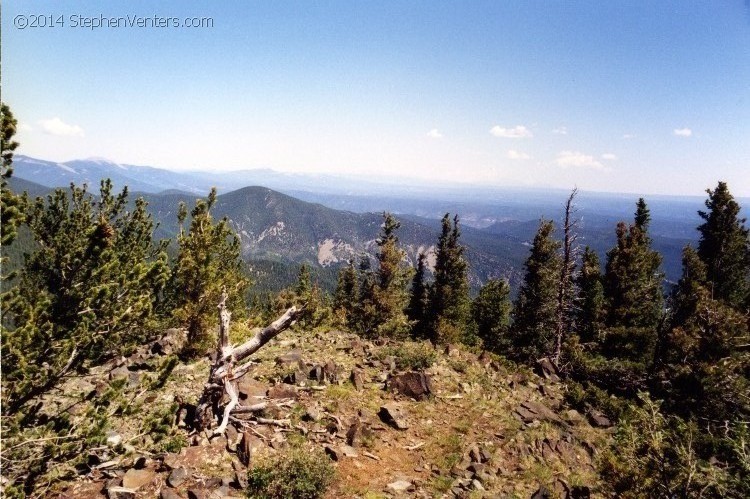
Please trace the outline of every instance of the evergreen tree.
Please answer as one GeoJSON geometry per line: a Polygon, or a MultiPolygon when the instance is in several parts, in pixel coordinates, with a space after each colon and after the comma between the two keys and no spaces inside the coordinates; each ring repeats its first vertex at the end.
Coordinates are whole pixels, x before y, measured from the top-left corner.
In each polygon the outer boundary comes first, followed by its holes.
{"type": "Polygon", "coordinates": [[[359,293],[357,275],[352,258],[347,265],[339,271],[338,280],[334,296],[334,311],[338,314],[342,314],[343,322],[353,329],[355,326],[355,311],[359,293]]]}
{"type": "Polygon", "coordinates": [[[187,215],[187,207],[181,203],[178,213],[180,232],[178,236],[178,254],[171,281],[169,286],[174,316],[178,321],[186,326],[188,331],[188,344],[186,353],[190,355],[199,354],[208,346],[210,324],[216,320],[216,307],[221,295],[222,287],[226,287],[229,297],[226,305],[232,310],[238,310],[244,303],[244,297],[249,281],[243,272],[244,264],[240,257],[240,240],[225,218],[215,223],[210,211],[216,202],[216,188],[209,193],[207,200],[199,199],[192,210],[189,230],[185,232],[184,225],[187,215]]]}
{"type": "Polygon", "coordinates": [[[471,318],[471,302],[469,297],[468,270],[468,265],[463,256],[464,248],[459,242],[460,232],[458,214],[453,218],[452,225],[450,215],[446,213],[442,220],[442,228],[438,243],[434,277],[434,282],[431,288],[430,299],[430,311],[433,320],[431,328],[431,339],[438,343],[448,343],[458,341],[471,342],[472,338],[468,329],[471,318]]]}
{"type": "Polygon", "coordinates": [[[375,336],[398,337],[403,337],[408,334],[410,326],[404,310],[408,302],[407,286],[411,271],[403,263],[405,252],[399,248],[396,233],[401,224],[389,213],[383,213],[384,221],[377,242],[379,249],[377,255],[378,267],[373,276],[373,281],[367,297],[365,323],[369,327],[364,332],[375,336]]]}
{"type": "Polygon", "coordinates": [[[312,288],[310,271],[309,266],[304,262],[300,267],[298,274],[297,284],[295,288],[296,296],[303,297],[309,294],[312,288]]]}
{"type": "Polygon", "coordinates": [[[526,273],[513,309],[513,323],[511,329],[512,344],[510,356],[522,360],[534,360],[553,354],[557,316],[557,285],[560,273],[561,261],[559,254],[560,243],[553,239],[554,225],[552,221],[542,220],[531,247],[530,254],[524,265],[526,273]]]}
{"type": "Polygon", "coordinates": [[[510,287],[506,281],[497,279],[490,279],[482,288],[472,304],[472,310],[474,321],[477,326],[477,334],[482,341],[485,349],[501,354],[506,354],[510,347],[509,343],[508,332],[510,321],[511,308],[510,295],[510,287]]]}
{"type": "Polygon", "coordinates": [[[637,205],[634,224],[628,228],[623,221],[616,226],[617,245],[607,253],[608,257],[604,279],[604,288],[607,310],[606,323],[608,336],[604,346],[605,355],[611,358],[641,360],[652,359],[658,331],[663,315],[664,303],[662,289],[663,274],[660,270],[662,257],[650,247],[651,241],[647,231],[650,219],[649,211],[641,198],[637,205]]]}
{"type": "Polygon", "coordinates": [[[409,319],[413,324],[412,331],[412,336],[421,339],[425,339],[428,337],[429,323],[428,308],[429,310],[429,286],[426,280],[426,257],[425,253],[420,253],[418,257],[416,271],[413,277],[411,287],[409,304],[407,310],[407,315],[409,319]]]}
{"type": "Polygon", "coordinates": [[[698,255],[706,265],[707,276],[714,298],[724,301],[730,306],[739,309],[747,306],[750,299],[750,241],[748,229],[744,225],[745,219],[739,217],[740,207],[731,194],[725,182],[719,182],[715,190],[707,190],[708,198],[705,203],[708,211],[698,211],[704,223],[698,227],[700,238],[698,246],[698,255]]]}
{"type": "Polygon", "coordinates": [[[7,246],[15,239],[17,227],[23,219],[21,208],[21,197],[14,194],[8,187],[8,181],[12,175],[12,163],[14,151],[20,144],[12,139],[16,132],[17,122],[8,106],[3,103],[0,107],[0,154],[2,162],[0,168],[0,246],[7,246]]]}
{"type": "Polygon", "coordinates": [[[586,343],[592,342],[598,337],[602,327],[605,312],[604,305],[604,290],[602,282],[601,267],[598,255],[587,246],[584,251],[581,263],[581,269],[577,279],[578,296],[577,329],[581,342],[586,343]]]}
{"type": "Polygon", "coordinates": [[[26,217],[29,228],[38,244],[35,252],[27,257],[17,285],[11,292],[9,307],[15,329],[2,331],[3,355],[3,405],[7,414],[17,412],[30,400],[54,387],[66,374],[81,369],[85,361],[97,362],[108,356],[120,353],[144,340],[143,331],[148,325],[168,276],[165,248],[166,242],[156,246],[152,243],[153,223],[142,198],[137,199],[132,211],[127,210],[127,189],[113,196],[111,181],[102,181],[99,198],[95,199],[83,189],[71,185],[70,194],[59,188],[45,200],[40,198],[30,207],[26,217]]]}
{"type": "Polygon", "coordinates": [[[726,421],[746,421],[750,416],[750,400],[747,396],[750,391],[750,353],[747,349],[750,337],[746,316],[711,295],[708,267],[689,245],[683,252],[683,273],[673,296],[674,309],[671,319],[671,327],[659,356],[660,376],[657,389],[665,396],[672,410],[684,416],[697,416],[721,426],[726,421]]]}

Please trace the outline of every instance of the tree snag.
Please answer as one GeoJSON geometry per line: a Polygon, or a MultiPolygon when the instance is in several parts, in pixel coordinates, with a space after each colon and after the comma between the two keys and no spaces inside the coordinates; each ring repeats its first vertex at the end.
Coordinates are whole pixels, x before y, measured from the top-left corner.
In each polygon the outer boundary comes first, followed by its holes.
{"type": "Polygon", "coordinates": [[[304,307],[291,307],[285,313],[246,342],[235,347],[229,344],[229,330],[231,314],[226,307],[227,293],[224,287],[218,307],[220,323],[217,349],[207,382],[197,405],[193,425],[197,431],[211,428],[221,417],[221,424],[214,430],[214,434],[223,434],[234,414],[258,412],[265,408],[265,403],[252,406],[240,406],[237,380],[249,371],[252,365],[252,360],[236,365],[245,360],[280,333],[291,326],[303,313],[304,307]],[[222,408],[222,402],[225,392],[229,397],[229,402],[222,408]]]}

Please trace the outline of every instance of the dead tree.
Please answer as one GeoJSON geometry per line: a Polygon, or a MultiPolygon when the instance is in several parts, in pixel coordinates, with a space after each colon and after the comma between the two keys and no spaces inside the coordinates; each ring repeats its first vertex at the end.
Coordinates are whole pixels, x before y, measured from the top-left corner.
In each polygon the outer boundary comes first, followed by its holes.
{"type": "Polygon", "coordinates": [[[291,307],[277,319],[243,344],[234,347],[228,343],[231,314],[226,307],[227,294],[224,289],[218,306],[220,323],[218,343],[214,361],[211,367],[209,377],[195,411],[194,426],[197,430],[209,429],[219,416],[222,421],[214,431],[215,434],[223,434],[232,415],[262,411],[266,404],[256,404],[252,406],[240,406],[237,380],[247,373],[252,366],[252,361],[247,359],[277,335],[292,325],[302,315],[304,307],[291,307]],[[222,407],[225,393],[230,400],[222,407]]]}
{"type": "Polygon", "coordinates": [[[578,188],[574,188],[565,203],[565,215],[563,229],[564,236],[562,249],[563,254],[557,293],[555,349],[552,360],[558,368],[564,339],[572,327],[572,317],[574,309],[574,276],[577,247],[575,245],[578,236],[575,231],[578,226],[578,220],[572,217],[575,210],[573,202],[578,188]]]}

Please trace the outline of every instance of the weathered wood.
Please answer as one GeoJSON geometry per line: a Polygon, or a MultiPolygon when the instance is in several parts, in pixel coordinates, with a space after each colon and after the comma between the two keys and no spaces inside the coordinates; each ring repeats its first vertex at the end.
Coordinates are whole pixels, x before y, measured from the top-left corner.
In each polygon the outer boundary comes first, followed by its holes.
{"type": "MultiPolygon", "coordinates": [[[[228,343],[231,315],[226,306],[227,295],[225,287],[218,305],[220,322],[216,356],[202,394],[195,411],[194,426],[199,430],[209,428],[215,424],[216,418],[221,414],[221,424],[214,430],[214,434],[224,434],[229,423],[237,421],[231,414],[243,414],[260,412],[268,406],[266,402],[249,406],[240,406],[239,401],[239,394],[236,381],[252,367],[253,361],[248,361],[238,366],[234,365],[246,359],[291,325],[300,317],[304,308],[291,307],[281,316],[246,342],[234,348],[228,343]],[[229,402],[221,408],[225,392],[230,397],[229,402]]],[[[257,418],[258,422],[283,426],[288,420],[264,420],[257,418]]]]}

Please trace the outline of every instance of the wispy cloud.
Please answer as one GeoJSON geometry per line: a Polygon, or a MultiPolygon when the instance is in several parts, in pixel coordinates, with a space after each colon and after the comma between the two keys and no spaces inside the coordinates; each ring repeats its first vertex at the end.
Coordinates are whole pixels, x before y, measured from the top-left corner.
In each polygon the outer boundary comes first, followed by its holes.
{"type": "Polygon", "coordinates": [[[57,136],[67,136],[72,137],[76,136],[80,137],[84,137],[84,131],[79,125],[72,125],[64,122],[58,117],[48,119],[40,120],[39,123],[42,128],[46,133],[57,136]]]}
{"type": "Polygon", "coordinates": [[[636,137],[636,135],[627,133],[629,134],[624,134],[622,137],[623,139],[628,140],[632,139],[636,137]]]}
{"type": "Polygon", "coordinates": [[[567,127],[563,126],[561,126],[552,130],[553,135],[554,134],[561,135],[567,135],[568,133],[567,127]]]}
{"type": "Polygon", "coordinates": [[[578,168],[586,168],[598,170],[606,170],[605,166],[592,156],[576,151],[560,151],[554,163],[563,168],[575,167],[578,168]]]}
{"type": "Polygon", "coordinates": [[[674,129],[672,133],[676,136],[683,137],[688,137],[692,136],[693,131],[689,128],[682,128],[678,129],[674,129]]]}
{"type": "Polygon", "coordinates": [[[529,138],[533,136],[532,132],[526,127],[522,125],[518,125],[511,128],[507,128],[496,125],[490,129],[490,133],[494,136],[504,138],[511,138],[515,139],[522,138],[529,138]]]}
{"type": "Polygon", "coordinates": [[[613,161],[618,159],[616,155],[612,153],[603,153],[601,157],[602,159],[610,161],[613,161]]]}
{"type": "Polygon", "coordinates": [[[507,158],[511,159],[512,160],[527,160],[531,158],[528,154],[515,150],[508,150],[507,153],[507,158]]]}
{"type": "Polygon", "coordinates": [[[33,131],[33,127],[30,125],[26,123],[19,123],[16,129],[20,132],[29,132],[33,131]]]}
{"type": "Polygon", "coordinates": [[[439,139],[443,137],[443,134],[437,129],[431,129],[427,134],[428,137],[435,139],[439,139]]]}

